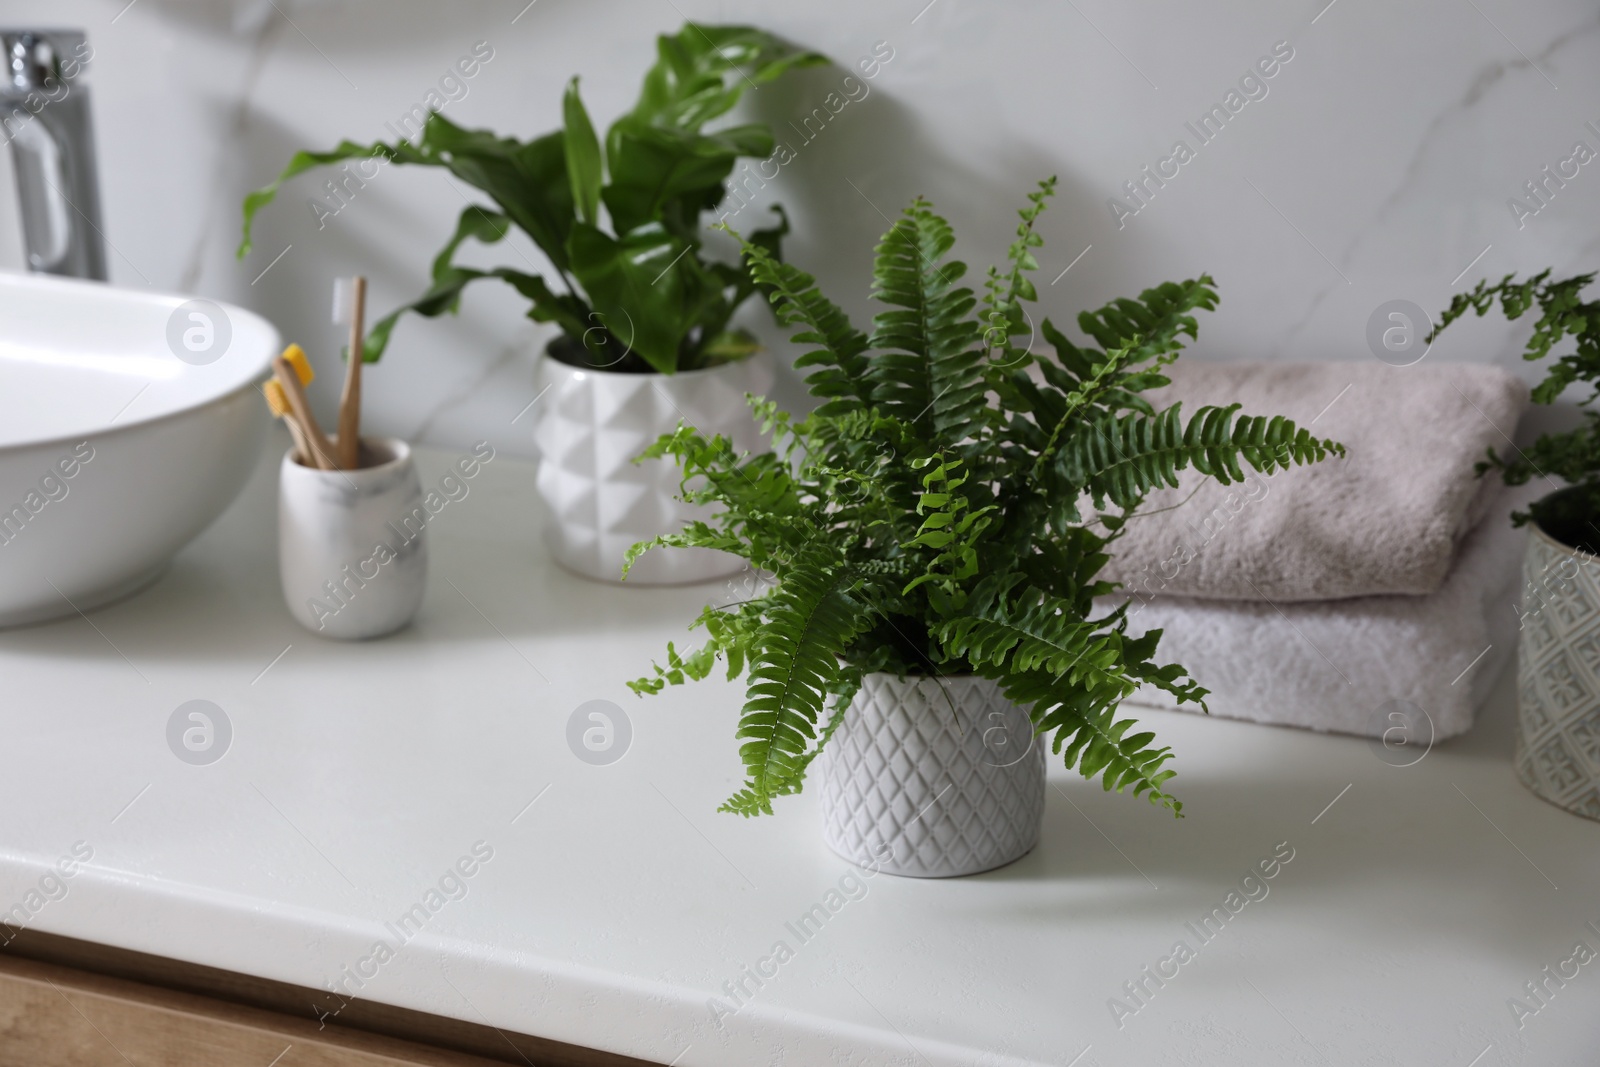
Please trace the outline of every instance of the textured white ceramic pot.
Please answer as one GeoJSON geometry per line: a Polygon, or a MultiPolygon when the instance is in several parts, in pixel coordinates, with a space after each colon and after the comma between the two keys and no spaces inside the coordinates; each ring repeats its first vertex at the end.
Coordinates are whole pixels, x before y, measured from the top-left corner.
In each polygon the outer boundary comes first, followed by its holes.
{"type": "Polygon", "coordinates": [[[825,841],[834,852],[856,864],[872,864],[887,873],[918,877],[949,877],[978,873],[1010,863],[1029,852],[1039,839],[1044,802],[1044,740],[1035,736],[1026,712],[1004,697],[995,682],[977,677],[902,679],[886,673],[869,674],[830,741],[815,761],[821,782],[825,841]]]}
{"type": "Polygon", "coordinates": [[[388,437],[363,440],[363,467],[348,471],[324,471],[301,465],[291,449],[281,465],[279,501],[279,546],[280,574],[285,601],[294,617],[309,630],[325,637],[357,640],[395,632],[412,620],[424,596],[427,566],[425,528],[430,516],[423,504],[420,482],[406,443],[388,437]]]}
{"type": "Polygon", "coordinates": [[[1518,730],[1515,765],[1519,778],[1534,793],[1560,808],[1600,821],[1600,558],[1557,542],[1535,524],[1531,524],[1525,561],[1518,664],[1518,730]]]}
{"type": "MultiPolygon", "coordinates": [[[[537,389],[544,391],[535,408],[534,440],[540,460],[536,486],[549,512],[548,540],[557,561],[566,569],[596,580],[620,582],[625,553],[634,543],[679,530],[687,520],[707,517],[710,509],[678,501],[680,475],[674,462],[663,459],[636,464],[632,461],[663,433],[672,432],[682,420],[708,436],[721,433],[742,450],[758,450],[764,445],[746,403],[746,393],[764,394],[773,384],[771,358],[760,352],[738,363],[670,375],[627,373],[579,368],[542,353],[539,358],[537,389]]],[[[726,553],[703,549],[655,549],[641,557],[627,577],[628,584],[655,585],[691,583],[730,575],[742,569],[745,561],[726,553]]]]}

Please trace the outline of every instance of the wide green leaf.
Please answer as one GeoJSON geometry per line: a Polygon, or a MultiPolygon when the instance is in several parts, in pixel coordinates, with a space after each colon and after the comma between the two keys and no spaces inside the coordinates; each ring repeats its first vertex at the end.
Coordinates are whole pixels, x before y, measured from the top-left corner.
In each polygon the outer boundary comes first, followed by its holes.
{"type": "Polygon", "coordinates": [[[603,162],[598,138],[579,94],[579,78],[573,77],[563,97],[563,145],[574,205],[579,220],[592,225],[597,223],[603,175],[603,162]]]}
{"type": "MultiPolygon", "coordinates": [[[[380,354],[398,317],[409,309],[432,315],[457,308],[462,287],[480,277],[499,276],[533,296],[532,319],[559,323],[567,336],[591,349],[627,342],[617,331],[643,338],[627,369],[696,369],[748,356],[759,346],[750,332],[730,325],[736,310],[760,285],[740,268],[702,258],[702,215],[718,206],[738,159],[771,155],[775,142],[765,124],[745,124],[708,132],[701,127],[731,110],[744,93],[796,68],[824,64],[828,60],[751,27],[686,24],[677,34],[659,37],[657,61],[646,74],[638,103],[607,130],[603,149],[573,77],[562,98],[562,128],[528,141],[458,126],[435,111],[428,116],[415,141],[361,145],[347,140],[328,152],[298,152],[274,181],[246,196],[239,256],[249,253],[254,219],[288,181],[314,168],[376,158],[386,163],[441,167],[490,198],[494,212],[525,232],[548,260],[566,293],[551,296],[548,285],[527,283],[523,270],[473,271],[435,265],[431,287],[421,297],[378,321],[368,356],[380,354]],[[630,264],[655,264],[654,253],[668,246],[653,235],[664,230],[679,242],[670,251],[684,256],[657,292],[643,285],[630,264]],[[591,294],[571,261],[577,251],[582,271],[603,288],[591,294]],[[600,229],[602,203],[610,216],[611,234],[600,229]],[[597,326],[588,304],[607,322],[597,326]]],[[[769,240],[774,258],[784,225],[752,235],[758,244],[769,240]]],[[[462,236],[437,257],[449,265],[462,236]]]]}
{"type": "Polygon", "coordinates": [[[453,259],[461,244],[470,238],[491,245],[509,234],[512,224],[506,216],[473,204],[462,211],[455,232],[433,262],[430,288],[419,298],[390,312],[375,323],[364,344],[364,360],[370,362],[378,360],[385,350],[396,321],[407,312],[414,312],[430,318],[457,311],[463,290],[473,281],[493,276],[507,282],[534,303],[529,313],[536,321],[556,321],[568,331],[581,330],[589,315],[588,307],[574,296],[551,292],[540,277],[508,269],[485,271],[458,267],[453,259]]]}
{"type": "Polygon", "coordinates": [[[402,150],[380,142],[363,145],[344,139],[332,151],[320,152],[300,151],[295,153],[281,172],[271,183],[247,194],[243,203],[243,220],[241,241],[236,251],[236,257],[242,259],[251,251],[253,223],[260,210],[272,202],[284,183],[312,169],[347,161],[376,159],[387,163],[398,157],[402,150]]]}
{"type": "Polygon", "coordinates": [[[787,71],[799,67],[827,65],[828,59],[818,53],[795,49],[769,33],[749,27],[704,25],[690,22],[676,34],[657,37],[658,60],[646,76],[639,100],[629,117],[645,124],[695,132],[706,122],[731,111],[746,90],[773,81],[787,71]]]}
{"type": "Polygon", "coordinates": [[[638,228],[619,240],[588,224],[578,223],[573,228],[570,244],[570,265],[601,323],[631,351],[661,373],[670,373],[678,367],[680,346],[690,324],[698,320],[701,306],[717,297],[716,284],[701,271],[688,243],[656,222],[638,228]]]}
{"type": "Polygon", "coordinates": [[[508,138],[501,138],[488,131],[462,129],[435,113],[428,121],[418,149],[427,163],[447,167],[455,176],[488,194],[498,207],[519,225],[560,272],[566,270],[566,240],[576,217],[571,185],[567,175],[564,134],[558,131],[524,143],[508,138]]]}
{"type": "Polygon", "coordinates": [[[725,194],[725,184],[739,157],[768,155],[774,146],[771,132],[763,125],[738,126],[710,135],[652,126],[626,118],[613,126],[608,137],[609,183],[601,194],[617,231],[624,232],[658,219],[684,238],[700,236],[699,216],[719,205],[725,194]]]}
{"type": "Polygon", "coordinates": [[[251,231],[256,213],[274,199],[283,183],[313,168],[352,159],[375,157],[399,164],[441,167],[489,195],[502,212],[523,228],[560,271],[565,269],[565,242],[575,214],[566,169],[563,134],[554,133],[525,144],[484,131],[461,129],[436,112],[429,116],[419,141],[360,145],[345,140],[331,152],[299,152],[272,183],[249,194],[244,201],[244,235],[238,253],[241,258],[250,250],[251,231]]]}
{"type": "Polygon", "coordinates": [[[589,309],[580,300],[567,294],[558,294],[551,291],[542,277],[506,268],[498,268],[488,271],[452,266],[436,273],[428,290],[415,300],[394,310],[375,323],[364,345],[364,362],[376,361],[384,352],[395,324],[404,313],[411,312],[430,318],[457,311],[463,290],[474,281],[490,278],[504,280],[532,303],[527,316],[537,321],[558,323],[571,335],[581,334],[585,328],[589,309]]]}

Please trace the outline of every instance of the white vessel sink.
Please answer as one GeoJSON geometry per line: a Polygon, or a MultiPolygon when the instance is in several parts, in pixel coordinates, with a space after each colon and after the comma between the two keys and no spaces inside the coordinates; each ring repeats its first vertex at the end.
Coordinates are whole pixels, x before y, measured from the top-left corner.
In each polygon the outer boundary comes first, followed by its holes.
{"type": "Polygon", "coordinates": [[[26,275],[0,275],[0,627],[83,613],[134,592],[158,578],[170,558],[216,518],[236,496],[254,466],[268,417],[256,386],[279,347],[279,334],[264,318],[227,304],[185,309],[186,298],[123,290],[99,283],[26,275]]]}

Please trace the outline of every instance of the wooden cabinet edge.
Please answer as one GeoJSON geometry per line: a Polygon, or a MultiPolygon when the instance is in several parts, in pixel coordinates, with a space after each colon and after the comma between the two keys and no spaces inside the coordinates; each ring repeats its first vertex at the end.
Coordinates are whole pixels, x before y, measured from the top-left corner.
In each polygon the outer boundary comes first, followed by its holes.
{"type": "Polygon", "coordinates": [[[32,1067],[78,1067],[85,1046],[95,1047],[90,1033],[103,1043],[101,1059],[107,1062],[160,1063],[167,1067],[212,1064],[221,1052],[229,1062],[298,1067],[348,1064],[355,1067],[489,1067],[491,1061],[370,1033],[318,1026],[311,1022],[240,1005],[37,962],[0,956],[0,1019],[12,1014],[4,1009],[8,1002],[25,1008],[0,1035],[0,1062],[14,1060],[14,1053],[25,1051],[32,1067]],[[31,1048],[5,1049],[20,1041],[31,1048]]]}
{"type": "MultiPolygon", "coordinates": [[[[427,1065],[431,1067],[480,1067],[509,1063],[540,1067],[659,1067],[646,1061],[367,1001],[335,1002],[326,992],[80,940],[0,925],[0,1056],[0,1067],[16,1064],[28,1067],[79,1067],[99,1060],[65,1059],[15,1058],[7,1025],[7,1001],[28,1000],[31,1009],[59,1027],[94,1025],[84,1007],[102,1007],[120,1018],[144,1018],[175,1030],[188,1025],[201,1042],[200,1034],[264,1035],[293,1048],[275,1048],[262,1059],[254,1046],[242,1063],[266,1067],[275,1055],[283,1055],[275,1067],[427,1065]],[[339,1022],[320,1026],[315,1017],[318,998],[339,1009],[339,1022]]],[[[218,1063],[217,1046],[207,1043],[210,1050],[202,1059],[172,1058],[172,1052],[132,1059],[135,1064],[161,1063],[165,1067],[218,1063]]],[[[117,1052],[105,1062],[125,1067],[129,1058],[117,1052]]],[[[113,1051],[112,1035],[101,1035],[107,1051],[113,1051]]]]}

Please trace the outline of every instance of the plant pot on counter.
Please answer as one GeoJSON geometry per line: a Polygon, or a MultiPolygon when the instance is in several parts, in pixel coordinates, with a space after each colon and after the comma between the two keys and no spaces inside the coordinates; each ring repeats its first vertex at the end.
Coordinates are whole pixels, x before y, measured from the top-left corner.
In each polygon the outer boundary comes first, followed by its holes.
{"type": "Polygon", "coordinates": [[[996,682],[973,676],[902,679],[886,672],[868,674],[831,740],[815,759],[821,774],[825,841],[834,852],[854,863],[893,874],[917,877],[949,877],[979,873],[1013,862],[1032,850],[1039,840],[1044,803],[1046,742],[1035,735],[1027,712],[1003,696],[996,682]]]}
{"type": "Polygon", "coordinates": [[[1518,662],[1518,732],[1514,763],[1519,779],[1536,795],[1565,810],[1600,821],[1600,557],[1559,540],[1537,523],[1531,523],[1525,561],[1518,662]]]}
{"type": "MultiPolygon", "coordinates": [[[[672,374],[622,372],[583,365],[584,349],[562,336],[551,343],[538,360],[536,390],[544,391],[535,408],[534,442],[540,459],[536,487],[549,511],[548,543],[561,566],[584,577],[611,582],[621,581],[624,555],[634,543],[681,530],[686,522],[707,517],[711,509],[679,501],[680,474],[669,459],[633,462],[647,447],[684,421],[708,436],[720,433],[741,450],[759,450],[763,443],[746,401],[746,393],[764,394],[773,382],[772,361],[763,353],[715,367],[672,374]]],[[[744,560],[731,554],[700,548],[655,549],[641,556],[627,577],[628,584],[663,585],[693,583],[731,575],[744,567],[744,560]]]]}

